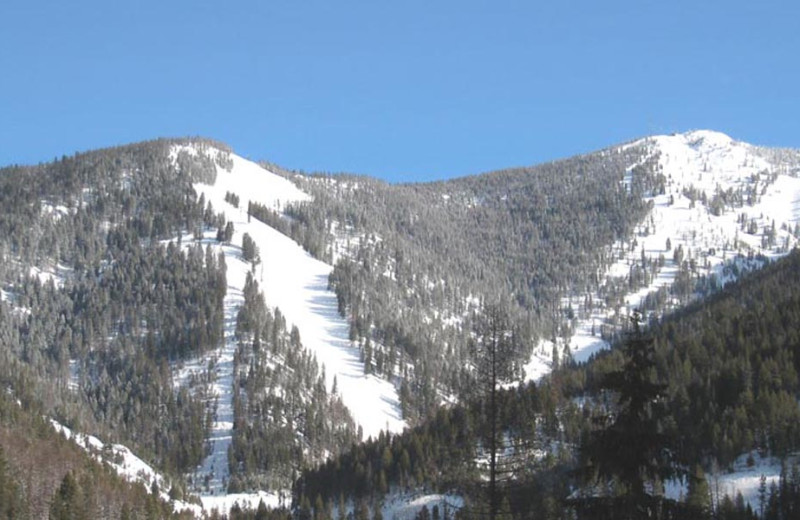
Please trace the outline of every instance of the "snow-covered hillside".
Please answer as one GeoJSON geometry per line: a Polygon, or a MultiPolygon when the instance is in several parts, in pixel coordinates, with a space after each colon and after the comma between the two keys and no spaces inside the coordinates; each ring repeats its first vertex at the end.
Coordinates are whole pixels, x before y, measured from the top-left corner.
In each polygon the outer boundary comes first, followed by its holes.
{"type": "MultiPolygon", "coordinates": [[[[658,293],[668,310],[688,300],[697,288],[696,280],[704,280],[704,289],[713,290],[797,246],[800,235],[800,151],[759,148],[709,130],[646,138],[620,147],[636,147],[637,160],[624,173],[615,167],[621,185],[633,190],[640,167],[663,177],[663,182],[645,195],[652,207],[632,235],[601,252],[604,260],[613,259],[608,271],[599,274],[610,285],[627,288],[635,273],[647,272],[619,301],[610,304],[601,291],[596,294],[574,294],[562,300],[562,308],[571,321],[554,344],[547,340],[538,345],[526,369],[528,378],[536,380],[551,370],[554,355],[582,361],[609,344],[600,336],[603,325],[630,312],[658,293]],[[681,294],[672,286],[688,272],[692,281],[681,294]]],[[[399,432],[405,428],[396,387],[390,381],[365,373],[359,348],[349,340],[349,323],[339,315],[336,295],[327,288],[332,266],[310,256],[296,242],[246,212],[250,200],[279,213],[289,203],[313,203],[312,198],[291,181],[241,157],[199,143],[172,146],[172,159],[180,170],[180,154],[207,154],[217,172],[213,184],[198,183],[193,186],[235,229],[229,244],[221,244],[211,229],[202,237],[184,232],[179,243],[199,241],[224,254],[228,281],[224,301],[225,341],[210,353],[172,365],[175,388],[191,384],[193,392],[210,380],[210,404],[215,413],[208,440],[209,454],[190,476],[189,492],[201,495],[202,505],[174,501],[175,507],[200,513],[217,508],[227,512],[235,502],[255,508],[261,500],[273,507],[288,504],[291,492],[277,484],[268,492],[228,494],[230,450],[234,431],[234,355],[237,349],[236,321],[248,272],[256,279],[269,307],[279,308],[289,327],[297,326],[303,346],[314,354],[325,375],[328,390],[335,389],[367,439],[382,431],[399,432]],[[245,232],[255,240],[261,259],[254,265],[244,260],[241,246],[245,232]]],[[[171,484],[123,446],[106,444],[54,423],[55,427],[96,457],[107,461],[121,474],[150,486],[156,484],[165,499],[171,484]]],[[[756,458],[754,465],[738,460],[735,473],[715,475],[721,494],[741,491],[751,504],[762,472],[769,483],[777,479],[779,468],[774,460],[756,458]]],[[[332,220],[326,230],[334,242],[328,244],[332,258],[348,257],[359,247],[370,247],[392,238],[332,220]]],[[[20,271],[58,287],[68,287],[75,268],[49,259],[20,271]]],[[[383,516],[412,517],[422,504],[438,503],[447,498],[436,495],[406,496],[402,492],[387,500],[383,516]]],[[[466,300],[463,313],[448,314],[427,303],[422,306],[434,320],[457,327],[480,302],[472,293],[461,293],[457,301],[466,300]]],[[[33,313],[11,283],[0,288],[0,301],[9,303],[13,313],[27,316],[33,313]]],[[[77,359],[68,359],[67,388],[78,391],[85,369],[77,359]]],[[[42,201],[42,212],[57,222],[72,209],[42,201]]],[[[375,271],[391,281],[398,281],[396,262],[387,252],[386,268],[375,271]]],[[[439,281],[430,277],[428,286],[420,283],[418,291],[433,290],[439,281]]],[[[361,184],[334,186],[338,189],[361,190],[361,184]]],[[[106,220],[100,228],[109,230],[111,223],[106,220]]]]}
{"type": "MultiPolygon", "coordinates": [[[[254,275],[264,293],[267,305],[279,308],[289,325],[298,327],[303,345],[313,353],[324,368],[329,390],[335,388],[366,437],[375,436],[382,430],[397,432],[405,427],[396,390],[390,382],[364,373],[358,350],[351,345],[348,338],[348,324],[339,316],[335,295],[327,289],[331,266],[313,258],[291,239],[246,213],[249,200],[278,211],[286,203],[310,200],[308,195],[297,189],[291,182],[264,169],[251,161],[232,155],[232,166],[229,171],[218,166],[214,185],[196,184],[196,190],[232,223],[235,229],[231,245],[222,248],[226,258],[228,287],[225,299],[226,343],[216,352],[184,365],[176,374],[178,382],[185,380],[192,373],[200,374],[213,358],[215,369],[216,418],[211,433],[211,452],[195,475],[195,489],[202,494],[206,508],[213,507],[220,499],[212,499],[225,494],[228,477],[227,456],[232,437],[233,413],[233,357],[236,347],[234,332],[237,312],[243,301],[242,293],[247,273],[254,267],[243,260],[240,245],[245,232],[254,240],[260,252],[260,262],[255,267],[254,275]],[[225,199],[232,193],[241,200],[238,208],[225,199]]],[[[215,154],[213,149],[198,150],[190,145],[174,149],[173,156],[181,152],[215,154]]],[[[275,497],[266,497],[273,503],[275,497]]]]}
{"type": "MultiPolygon", "coordinates": [[[[554,347],[553,342],[545,341],[536,348],[526,370],[529,379],[537,379],[551,370],[553,352],[569,351],[575,361],[582,361],[609,345],[599,336],[600,325],[618,312],[624,314],[641,307],[648,295],[671,287],[682,268],[689,271],[694,277],[705,276],[711,286],[717,288],[734,279],[745,270],[760,267],[765,259],[773,259],[790,251],[798,242],[800,227],[800,152],[762,148],[736,141],[722,133],[704,130],[680,134],[656,136],[632,143],[626,146],[645,146],[649,158],[657,160],[658,170],[665,177],[664,192],[649,194],[653,209],[640,224],[633,238],[612,247],[617,259],[605,276],[623,280],[642,265],[642,258],[655,264],[663,257],[663,265],[647,284],[627,294],[620,309],[607,308],[595,294],[593,309],[586,309],[580,301],[564,300],[564,306],[577,306],[574,334],[554,347]]],[[[629,183],[634,164],[622,183],[629,183]]]]}
{"type": "MultiPolygon", "coordinates": [[[[266,170],[255,163],[231,154],[232,166],[229,170],[218,166],[215,184],[196,184],[194,189],[235,227],[230,245],[221,246],[208,234],[202,241],[213,244],[225,254],[228,285],[225,298],[225,343],[217,350],[183,364],[175,370],[176,385],[184,384],[192,375],[199,376],[212,364],[214,381],[212,388],[216,403],[216,414],[210,435],[211,451],[192,477],[194,482],[193,491],[199,493],[205,510],[227,511],[235,501],[255,508],[262,499],[267,505],[278,506],[289,496],[288,489],[283,492],[227,495],[227,485],[230,476],[227,461],[233,433],[233,356],[236,349],[235,327],[238,310],[243,302],[243,291],[247,273],[252,271],[263,292],[268,306],[279,308],[288,325],[297,327],[304,347],[312,352],[324,370],[329,391],[335,387],[365,437],[376,436],[382,430],[399,433],[404,427],[397,392],[390,382],[364,373],[358,350],[349,343],[347,324],[338,313],[335,295],[328,288],[328,276],[333,267],[313,258],[291,239],[247,214],[248,201],[279,211],[286,203],[306,201],[311,198],[287,180],[266,170]],[[254,267],[243,259],[241,245],[245,232],[254,240],[259,250],[260,262],[254,267]],[[235,207],[226,198],[232,194],[240,199],[239,207],[235,207]]],[[[182,151],[192,154],[202,153],[213,156],[217,150],[186,145],[174,148],[173,157],[182,151]]]]}
{"type": "Polygon", "coordinates": [[[309,196],[296,188],[291,182],[264,169],[254,163],[233,155],[233,168],[229,171],[219,168],[214,186],[197,184],[196,190],[212,203],[216,211],[224,211],[226,219],[234,224],[235,234],[232,243],[240,245],[242,235],[247,232],[259,246],[261,262],[256,266],[256,275],[270,307],[278,307],[289,323],[298,327],[303,345],[315,354],[319,363],[324,366],[329,389],[333,388],[334,378],[339,393],[366,437],[375,436],[382,430],[399,432],[406,426],[400,415],[399,401],[395,387],[387,381],[364,373],[358,350],[351,345],[348,336],[348,324],[339,314],[334,293],[328,290],[328,277],[333,267],[313,258],[291,239],[254,218],[249,218],[246,211],[247,201],[253,201],[278,210],[284,203],[309,200],[309,196]],[[238,209],[224,200],[227,192],[239,195],[241,202],[238,209]]]}
{"type": "MultiPolygon", "coordinates": [[[[525,369],[529,379],[537,380],[551,371],[554,351],[562,355],[566,349],[576,361],[585,361],[593,354],[610,346],[599,335],[600,326],[617,313],[626,314],[642,306],[649,294],[672,287],[682,267],[690,270],[693,276],[705,276],[712,286],[718,288],[735,279],[744,271],[761,267],[765,262],[786,254],[797,245],[800,238],[800,151],[776,151],[738,142],[724,134],[711,131],[694,131],[683,134],[652,137],[629,145],[646,144],[650,158],[658,159],[658,167],[666,180],[664,192],[651,194],[652,210],[637,229],[634,240],[615,244],[613,248],[620,255],[605,276],[625,279],[645,259],[656,262],[663,255],[663,266],[647,285],[627,294],[620,310],[606,308],[599,297],[591,310],[577,303],[566,298],[564,306],[577,305],[573,335],[555,345],[549,341],[540,342],[525,369]]],[[[707,475],[715,504],[726,495],[732,498],[741,493],[746,503],[758,509],[758,491],[762,476],[768,486],[779,481],[780,463],[772,458],[746,454],[738,460],[731,471],[707,475]],[[755,458],[755,464],[747,464],[747,458],[755,458]]],[[[685,484],[671,490],[671,498],[681,498],[686,492],[685,484]]],[[[630,182],[630,172],[622,181],[630,182]]]]}
{"type": "Polygon", "coordinates": [[[196,504],[170,498],[170,484],[167,479],[130,451],[127,447],[117,444],[105,443],[96,437],[75,432],[54,420],[50,420],[53,428],[67,439],[73,441],[88,453],[96,460],[107,464],[118,474],[130,482],[141,483],[150,490],[157,489],[160,499],[171,503],[175,512],[187,511],[197,516],[201,515],[201,508],[196,504]]]}

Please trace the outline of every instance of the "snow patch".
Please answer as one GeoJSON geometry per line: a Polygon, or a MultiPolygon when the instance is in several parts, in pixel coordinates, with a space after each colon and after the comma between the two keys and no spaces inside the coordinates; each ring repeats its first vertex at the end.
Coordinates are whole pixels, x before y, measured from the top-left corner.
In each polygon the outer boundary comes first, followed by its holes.
{"type": "Polygon", "coordinates": [[[36,266],[31,266],[28,272],[29,276],[38,278],[41,283],[44,284],[51,281],[55,287],[59,288],[63,287],[64,283],[68,276],[70,276],[73,271],[71,267],[59,263],[54,266],[43,268],[36,266]]]}
{"type": "Polygon", "coordinates": [[[200,506],[182,501],[169,499],[169,482],[149,465],[135,455],[125,446],[118,444],[107,444],[94,436],[74,432],[69,428],[51,419],[51,424],[56,431],[82,448],[96,460],[109,465],[115,472],[129,482],[140,483],[150,489],[154,484],[158,487],[160,500],[171,503],[175,512],[187,511],[199,517],[202,512],[200,506]]]}
{"type": "Polygon", "coordinates": [[[260,502],[264,502],[265,506],[269,508],[288,507],[291,502],[291,495],[282,494],[268,493],[262,491],[254,493],[245,493],[231,494],[216,496],[205,495],[200,497],[203,505],[203,510],[209,513],[216,512],[222,514],[227,515],[236,504],[242,509],[249,509],[256,510],[260,502]]]}
{"type": "Polygon", "coordinates": [[[424,507],[428,508],[429,512],[432,512],[433,508],[437,507],[439,511],[439,518],[454,518],[456,512],[464,506],[464,501],[462,497],[454,494],[426,494],[421,492],[419,493],[412,493],[392,494],[385,500],[381,510],[383,518],[398,520],[413,520],[424,507]]]}

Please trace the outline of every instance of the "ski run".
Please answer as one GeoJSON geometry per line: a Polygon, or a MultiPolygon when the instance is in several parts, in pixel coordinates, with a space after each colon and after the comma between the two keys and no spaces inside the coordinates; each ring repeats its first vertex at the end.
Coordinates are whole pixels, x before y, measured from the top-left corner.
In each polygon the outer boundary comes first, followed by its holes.
{"type": "MultiPolygon", "coordinates": [[[[233,167],[228,171],[218,166],[214,185],[196,184],[195,189],[234,225],[234,236],[229,245],[218,246],[225,253],[227,289],[224,301],[225,313],[225,343],[216,351],[186,363],[176,373],[176,383],[180,384],[192,374],[201,374],[210,364],[214,367],[212,393],[216,402],[216,412],[209,437],[210,453],[192,476],[193,490],[201,496],[205,509],[227,510],[237,499],[226,495],[229,478],[228,449],[232,442],[233,426],[233,357],[236,349],[235,328],[238,310],[243,302],[243,290],[247,273],[252,270],[269,308],[279,308],[289,326],[298,326],[303,347],[312,352],[325,373],[328,390],[335,388],[363,433],[363,438],[376,437],[382,430],[394,433],[402,431],[406,425],[401,416],[398,394],[392,383],[372,375],[365,375],[358,348],[349,343],[348,324],[339,314],[335,294],[328,290],[328,279],[332,266],[313,258],[292,240],[269,226],[247,215],[247,200],[278,210],[285,203],[308,200],[308,196],[288,181],[243,158],[232,155],[233,167]],[[255,241],[260,252],[260,262],[255,267],[243,260],[240,246],[245,232],[255,241]],[[238,209],[224,199],[227,192],[239,196],[241,202],[238,209]]],[[[271,494],[239,495],[238,502],[258,505],[259,499],[272,506],[283,504],[288,495],[288,490],[271,494]]],[[[218,153],[215,149],[200,151],[191,145],[179,148],[190,153],[218,153]]],[[[214,243],[210,234],[203,242],[214,243]]]]}

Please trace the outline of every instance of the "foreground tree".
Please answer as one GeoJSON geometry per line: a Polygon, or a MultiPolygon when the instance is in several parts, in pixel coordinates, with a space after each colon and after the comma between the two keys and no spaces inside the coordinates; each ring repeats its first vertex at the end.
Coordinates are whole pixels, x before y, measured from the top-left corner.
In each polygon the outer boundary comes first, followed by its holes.
{"type": "Polygon", "coordinates": [[[666,415],[662,399],[666,386],[655,380],[654,343],[640,328],[641,316],[636,312],[632,319],[632,331],[622,348],[625,359],[622,369],[608,374],[602,382],[602,387],[616,396],[616,409],[597,418],[598,427],[589,434],[581,447],[582,469],[584,487],[580,497],[569,500],[580,518],[630,520],[649,518],[661,519],[677,517],[678,503],[664,497],[660,491],[661,483],[674,476],[676,472],[670,449],[671,439],[663,431],[662,420],[666,415]]]}
{"type": "Polygon", "coordinates": [[[492,303],[484,306],[481,313],[475,318],[473,330],[475,339],[471,346],[476,378],[476,397],[484,408],[485,427],[484,432],[485,450],[488,456],[488,487],[486,491],[489,519],[493,520],[501,514],[502,495],[500,485],[511,476],[509,467],[510,461],[505,459],[510,450],[503,438],[498,397],[501,387],[514,381],[516,361],[520,350],[518,337],[513,328],[508,309],[500,303],[492,303]]]}

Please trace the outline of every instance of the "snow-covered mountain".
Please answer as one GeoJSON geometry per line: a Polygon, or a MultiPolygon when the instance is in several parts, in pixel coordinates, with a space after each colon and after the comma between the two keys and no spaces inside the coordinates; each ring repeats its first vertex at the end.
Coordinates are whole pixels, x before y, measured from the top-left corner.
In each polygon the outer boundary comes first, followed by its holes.
{"type": "MultiPolygon", "coordinates": [[[[325,370],[328,385],[332,390],[336,379],[336,388],[358,424],[363,430],[364,438],[375,437],[383,430],[393,433],[401,431],[406,425],[400,416],[397,392],[389,382],[364,374],[363,364],[348,338],[347,324],[338,312],[335,296],[328,288],[328,276],[332,270],[331,266],[313,258],[291,239],[255,218],[248,218],[246,206],[243,202],[237,208],[224,200],[227,193],[235,194],[243,201],[250,200],[278,211],[286,203],[310,200],[309,196],[298,189],[289,181],[243,158],[233,155],[233,166],[229,171],[218,166],[216,182],[212,185],[196,184],[195,188],[234,225],[235,233],[232,243],[239,244],[245,232],[253,238],[260,251],[260,262],[255,267],[255,276],[261,285],[268,305],[280,309],[290,324],[298,327],[304,346],[312,351],[325,370]]],[[[229,259],[229,286],[242,291],[246,271],[251,268],[235,251],[226,252],[229,259]]]]}
{"type": "MultiPolygon", "coordinates": [[[[648,271],[645,281],[626,293],[617,308],[604,304],[602,298],[595,294],[590,310],[580,301],[566,300],[565,305],[574,305],[577,309],[573,335],[557,345],[557,350],[570,352],[576,361],[585,361],[593,353],[609,345],[600,335],[600,328],[610,318],[641,308],[647,309],[647,299],[659,297],[667,300],[667,309],[680,305],[698,291],[705,292],[717,289],[741,275],[791,251],[800,241],[800,151],[764,148],[737,141],[722,133],[704,129],[678,134],[652,136],[619,148],[645,146],[646,154],[629,168],[623,182],[629,186],[637,166],[655,160],[657,172],[664,177],[661,189],[647,195],[652,209],[638,226],[634,235],[611,246],[617,260],[605,274],[607,278],[625,282],[648,271]],[[688,271],[691,276],[684,279],[689,286],[674,287],[677,280],[688,271]],[[698,277],[706,281],[702,288],[693,283],[698,277]]],[[[542,342],[526,369],[529,378],[535,379],[548,372],[552,363],[553,342],[542,342]]]]}
{"type": "MultiPolygon", "coordinates": [[[[617,260],[604,275],[610,280],[630,279],[635,269],[645,272],[644,279],[625,294],[620,306],[605,305],[601,296],[596,294],[590,309],[571,297],[563,303],[576,309],[571,335],[558,344],[556,350],[569,351],[575,360],[581,361],[609,344],[599,336],[601,327],[611,319],[630,312],[661,291],[669,301],[666,307],[671,309],[685,302],[673,286],[688,269],[692,280],[705,279],[703,290],[715,290],[745,272],[788,252],[797,244],[800,226],[800,152],[769,149],[738,142],[720,132],[694,131],[681,134],[649,137],[618,148],[641,147],[647,150],[627,171],[621,182],[629,188],[639,167],[650,162],[663,182],[646,196],[652,207],[633,235],[611,246],[617,260]]],[[[330,388],[336,379],[338,391],[367,436],[375,436],[382,429],[395,433],[404,427],[396,389],[390,382],[373,375],[365,375],[363,362],[348,335],[348,323],[339,315],[335,295],[328,290],[328,277],[333,267],[311,257],[294,242],[258,220],[247,218],[246,211],[225,201],[228,192],[279,211],[281,204],[312,200],[288,180],[234,155],[230,171],[218,167],[215,185],[198,184],[195,188],[218,208],[224,208],[225,217],[236,226],[235,244],[245,232],[254,237],[262,253],[262,263],[255,268],[269,305],[278,307],[299,328],[304,342],[324,366],[330,388]]],[[[545,340],[536,350],[526,369],[528,378],[538,378],[551,369],[553,343],[545,340]]],[[[228,266],[234,268],[229,290],[241,290],[247,266],[231,249],[228,266]]],[[[223,461],[227,444],[214,444],[218,463],[223,461]]],[[[701,288],[694,285],[685,289],[689,298],[701,288]]],[[[334,234],[341,249],[343,238],[334,234]]],[[[224,404],[225,391],[218,392],[224,404]]]]}
{"type": "MultiPolygon", "coordinates": [[[[257,265],[244,260],[241,247],[233,245],[221,247],[226,259],[228,287],[225,299],[226,342],[218,351],[181,367],[176,375],[179,381],[204,371],[209,357],[216,361],[214,392],[216,399],[216,416],[210,437],[211,451],[193,477],[198,483],[207,477],[205,488],[198,488],[207,507],[223,507],[233,501],[218,498],[226,494],[229,477],[228,458],[234,422],[233,400],[235,336],[236,317],[242,303],[246,276],[249,271],[259,283],[269,307],[279,309],[290,326],[298,329],[304,347],[313,354],[325,373],[328,390],[337,393],[354,418],[364,438],[375,437],[382,431],[398,433],[406,426],[401,414],[396,388],[390,382],[365,373],[358,351],[348,339],[348,325],[338,313],[335,295],[328,288],[328,279],[332,266],[313,258],[290,238],[248,214],[248,205],[251,201],[278,212],[285,204],[309,201],[310,197],[287,180],[244,158],[231,154],[230,167],[218,166],[214,184],[197,183],[194,188],[235,227],[231,244],[241,244],[245,233],[253,239],[260,253],[257,265]],[[236,206],[230,202],[234,197],[242,202],[236,206]]],[[[174,147],[172,157],[182,153],[216,156],[220,150],[186,145],[174,147]]],[[[252,500],[256,505],[263,496],[255,495],[252,500]]],[[[284,490],[281,496],[288,496],[288,490],[284,490]]],[[[277,495],[271,503],[278,504],[277,495]]]]}
{"type": "MultiPolygon", "coordinates": [[[[252,493],[229,493],[237,397],[256,364],[242,359],[236,321],[244,304],[248,277],[257,282],[267,307],[285,320],[287,330],[296,329],[303,348],[317,363],[327,392],[346,407],[364,439],[400,432],[419,417],[415,410],[458,399],[453,388],[465,383],[466,346],[455,344],[468,337],[470,319],[497,280],[488,271],[496,267],[479,254],[467,258],[458,277],[449,277],[442,267],[411,262],[407,244],[424,235],[433,254],[420,253],[420,258],[435,259],[492,244],[448,241],[449,219],[478,214],[489,223],[501,211],[512,222],[552,211],[547,193],[522,211],[510,202],[515,194],[503,186],[503,172],[460,182],[405,187],[400,200],[425,199],[407,215],[397,210],[406,220],[391,237],[376,233],[362,207],[334,207],[329,215],[314,192],[345,203],[354,199],[367,206],[385,192],[370,192],[372,181],[280,174],[208,142],[170,142],[163,166],[192,183],[188,191],[213,208],[214,217],[231,226],[232,235],[221,241],[215,228],[174,224],[180,233],[160,241],[186,249],[198,244],[224,258],[227,285],[223,300],[223,341],[203,353],[169,360],[173,390],[195,392],[198,380],[207,385],[206,404],[213,415],[207,437],[207,450],[200,465],[187,475],[188,490],[200,495],[205,509],[229,509],[235,501],[255,507],[262,500],[272,507],[287,503],[292,493],[288,486],[252,493]],[[344,298],[330,278],[337,260],[349,262],[341,273],[361,280],[360,293],[344,298]],[[303,234],[321,242],[316,259],[299,242],[303,234]],[[316,207],[319,223],[295,218],[302,207],[316,207]],[[258,250],[256,261],[245,257],[245,235],[258,250]],[[481,194],[482,181],[492,175],[494,194],[481,194]],[[274,221],[257,217],[250,204],[270,212],[274,221]],[[186,165],[203,165],[202,176],[186,165]],[[484,213],[494,196],[496,205],[484,213]]],[[[593,251],[576,250],[576,256],[604,258],[593,285],[555,281],[562,300],[552,305],[552,321],[531,321],[549,332],[535,331],[540,339],[525,369],[527,379],[538,379],[549,372],[557,358],[568,356],[581,362],[605,347],[624,317],[637,307],[653,317],[676,308],[794,249],[800,238],[800,152],[747,145],[718,132],[704,130],[642,139],[579,158],[577,168],[608,170],[626,162],[612,173],[621,193],[639,193],[646,177],[644,217],[635,222],[632,233],[593,251]]],[[[14,245],[0,251],[14,267],[54,291],[70,289],[81,269],[66,258],[13,257],[14,245]]],[[[42,230],[78,216],[93,203],[100,186],[83,186],[76,200],[56,201],[46,197],[38,202],[42,230]]],[[[85,392],[96,399],[92,385],[103,376],[95,361],[79,360],[71,343],[62,361],[66,396],[85,392]]],[[[36,312],[38,294],[24,294],[15,281],[0,286],[0,297],[20,322],[36,312]]],[[[149,325],[130,326],[120,319],[104,342],[112,342],[125,335],[146,337],[149,325]]],[[[302,447],[305,434],[299,424],[309,418],[282,418],[302,447]]],[[[121,193],[136,182],[137,164],[121,171],[121,193]]],[[[100,280],[119,258],[109,254],[95,269],[100,280]]],[[[115,215],[96,225],[102,234],[113,230],[122,218],[115,215]]],[[[526,240],[554,241],[545,232],[525,236],[526,240]]],[[[332,453],[300,454],[317,463],[332,453]]],[[[313,392],[313,381],[307,381],[300,402],[313,392]]],[[[282,398],[289,392],[273,385],[268,391],[282,398]]],[[[283,360],[278,355],[267,362],[274,370],[283,360]]],[[[148,468],[149,481],[164,481],[148,468]]],[[[81,438],[57,425],[69,438],[81,438]]],[[[166,224],[148,221],[153,228],[166,224]]]]}

